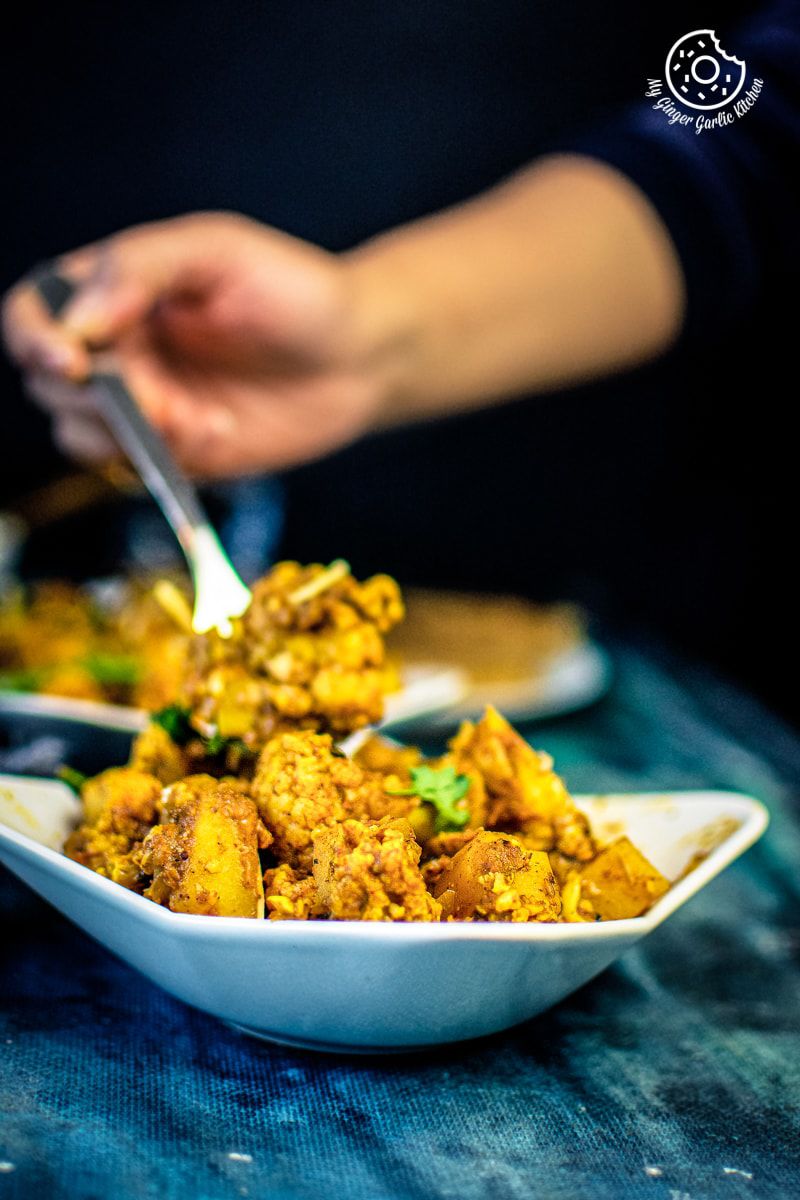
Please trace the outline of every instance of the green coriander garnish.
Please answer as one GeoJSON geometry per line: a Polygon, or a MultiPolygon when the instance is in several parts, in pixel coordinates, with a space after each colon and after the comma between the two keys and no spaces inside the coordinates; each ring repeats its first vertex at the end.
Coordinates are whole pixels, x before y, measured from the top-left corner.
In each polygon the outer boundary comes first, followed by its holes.
{"type": "Polygon", "coordinates": [[[88,776],[74,768],[64,764],[56,772],[57,777],[71,788],[77,795],[81,795],[81,790],[88,778],[88,776]]]}
{"type": "Polygon", "coordinates": [[[185,746],[191,741],[200,745],[204,754],[210,758],[219,758],[233,753],[239,759],[254,755],[254,751],[238,738],[231,738],[214,731],[204,735],[191,724],[191,709],[178,705],[171,705],[153,714],[150,719],[166,731],[173,742],[180,746],[185,746]]]}
{"type": "Polygon", "coordinates": [[[430,804],[436,811],[434,827],[436,833],[464,829],[470,818],[469,810],[459,804],[470,788],[470,776],[458,774],[452,765],[436,768],[423,765],[411,769],[412,788],[400,790],[386,789],[389,795],[418,796],[421,802],[430,804]]]}
{"type": "Polygon", "coordinates": [[[197,734],[193,729],[190,722],[190,710],[179,705],[172,705],[152,714],[151,720],[162,727],[166,731],[173,742],[180,746],[184,745],[197,734]]]}
{"type": "Polygon", "coordinates": [[[0,690],[6,690],[20,692],[36,692],[45,684],[48,672],[46,668],[19,668],[0,672],[0,690]]]}
{"type": "Polygon", "coordinates": [[[98,652],[88,656],[80,663],[89,673],[98,684],[108,687],[131,687],[137,684],[141,677],[141,665],[132,657],[122,654],[116,654],[104,652],[98,652]]]}

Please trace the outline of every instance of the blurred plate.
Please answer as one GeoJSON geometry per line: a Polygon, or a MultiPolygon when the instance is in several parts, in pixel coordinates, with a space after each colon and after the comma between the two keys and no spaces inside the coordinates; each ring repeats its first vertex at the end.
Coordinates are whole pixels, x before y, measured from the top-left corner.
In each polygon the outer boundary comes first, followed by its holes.
{"type": "Polygon", "coordinates": [[[33,736],[46,732],[55,732],[70,724],[77,724],[134,735],[147,725],[147,714],[141,710],[119,705],[56,696],[0,690],[0,718],[6,727],[33,736]]]}
{"type": "MultiPolygon", "coordinates": [[[[584,641],[554,656],[543,669],[539,664],[527,678],[511,681],[468,685],[465,697],[452,706],[430,714],[424,722],[424,734],[442,736],[464,719],[478,720],[488,704],[493,705],[514,724],[547,719],[578,710],[595,702],[607,692],[612,678],[612,667],[609,655],[593,641],[584,641]]],[[[403,724],[404,735],[412,734],[420,723],[414,718],[403,724]]]]}
{"type": "Polygon", "coordinates": [[[407,617],[387,638],[388,651],[401,663],[436,662],[460,667],[468,676],[468,691],[461,701],[426,724],[425,732],[441,734],[464,719],[474,719],[491,703],[512,720],[521,722],[557,716],[592,703],[608,689],[611,673],[609,658],[587,635],[587,616],[580,607],[569,603],[535,603],[521,596],[410,588],[403,590],[407,617]]]}

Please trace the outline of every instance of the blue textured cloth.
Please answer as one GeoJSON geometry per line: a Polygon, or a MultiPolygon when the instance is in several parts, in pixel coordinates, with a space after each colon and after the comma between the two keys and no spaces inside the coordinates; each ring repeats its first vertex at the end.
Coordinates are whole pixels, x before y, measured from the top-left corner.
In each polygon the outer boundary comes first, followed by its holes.
{"type": "Polygon", "coordinates": [[[592,710],[536,729],[535,743],[551,750],[574,790],[728,787],[754,793],[769,803],[773,821],[765,840],[622,961],[546,1015],[503,1036],[438,1052],[384,1059],[313,1056],[253,1042],[173,1000],[102,950],[7,876],[2,878],[2,973],[0,977],[0,1199],[239,1200],[239,1196],[299,1200],[326,1194],[350,1200],[687,1200],[783,1200],[800,1194],[800,997],[797,788],[800,741],[755,704],[699,670],[625,649],[611,696],[592,710]]]}

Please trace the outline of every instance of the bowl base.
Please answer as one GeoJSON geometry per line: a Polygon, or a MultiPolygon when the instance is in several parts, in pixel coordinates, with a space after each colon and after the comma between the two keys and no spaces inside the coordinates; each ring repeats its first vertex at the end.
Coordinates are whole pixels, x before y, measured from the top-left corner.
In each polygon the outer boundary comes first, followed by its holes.
{"type": "Polygon", "coordinates": [[[419,1052],[430,1052],[432,1047],[443,1043],[413,1044],[392,1046],[380,1045],[365,1045],[329,1042],[307,1038],[295,1038],[265,1030],[260,1030],[232,1022],[224,1022],[231,1028],[249,1037],[293,1049],[335,1054],[368,1056],[409,1054],[419,1052]]]}

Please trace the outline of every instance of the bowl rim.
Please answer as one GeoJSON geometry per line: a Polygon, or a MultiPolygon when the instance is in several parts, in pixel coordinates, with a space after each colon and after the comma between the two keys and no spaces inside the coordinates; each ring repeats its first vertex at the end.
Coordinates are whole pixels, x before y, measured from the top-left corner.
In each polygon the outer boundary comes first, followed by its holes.
{"type": "MultiPolygon", "coordinates": [[[[0,821],[0,850],[4,845],[19,857],[37,860],[52,873],[57,873],[83,891],[98,890],[110,907],[146,924],[190,938],[211,938],[223,941],[233,936],[270,942],[274,939],[305,942],[353,940],[365,941],[390,939],[398,945],[414,944],[420,941],[442,943],[459,941],[518,942],[564,942],[601,941],[642,936],[656,928],[758,840],[769,824],[769,811],[759,799],[731,790],[696,789],[677,791],[577,794],[573,798],[580,807],[605,802],[632,802],[668,806],[705,801],[723,802],[732,808],[730,815],[740,822],[693,869],[681,878],[643,916],[596,923],[404,922],[311,920],[275,921],[176,913],[116,884],[0,821]]],[[[44,783],[69,791],[60,781],[31,777],[2,776],[4,787],[15,779],[28,783],[44,783]]]]}

